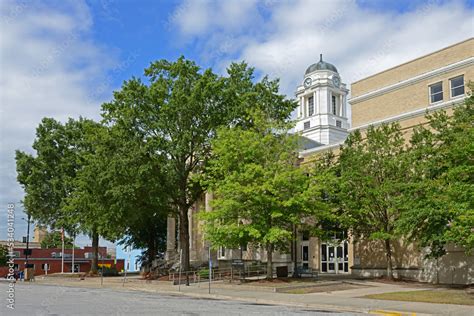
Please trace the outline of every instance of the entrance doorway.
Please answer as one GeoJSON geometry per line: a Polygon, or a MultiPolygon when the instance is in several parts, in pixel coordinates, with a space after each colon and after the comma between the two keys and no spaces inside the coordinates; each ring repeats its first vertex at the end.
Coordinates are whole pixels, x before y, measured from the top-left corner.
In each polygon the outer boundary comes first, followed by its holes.
{"type": "Polygon", "coordinates": [[[348,250],[348,241],[344,241],[339,244],[329,243],[321,243],[321,273],[349,273],[348,250]]]}
{"type": "Polygon", "coordinates": [[[308,269],[309,267],[309,245],[304,245],[303,243],[302,248],[302,265],[303,269],[308,269]]]}
{"type": "Polygon", "coordinates": [[[309,237],[310,235],[308,231],[302,231],[301,238],[301,258],[302,268],[304,269],[308,269],[309,267],[309,237]]]}

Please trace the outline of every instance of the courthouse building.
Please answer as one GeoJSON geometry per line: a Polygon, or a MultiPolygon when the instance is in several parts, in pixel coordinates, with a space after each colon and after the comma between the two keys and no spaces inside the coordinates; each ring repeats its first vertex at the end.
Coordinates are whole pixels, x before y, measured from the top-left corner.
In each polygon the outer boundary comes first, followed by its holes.
{"type": "MultiPolygon", "coordinates": [[[[296,88],[297,110],[297,121],[295,129],[306,141],[304,150],[300,152],[303,164],[330,150],[337,152],[350,132],[358,129],[362,132],[370,126],[393,122],[399,122],[404,133],[409,137],[413,127],[426,122],[425,116],[427,112],[442,109],[449,109],[458,104],[463,103],[467,95],[467,83],[474,80],[474,39],[470,38],[464,41],[410,61],[355,82],[350,85],[350,99],[348,99],[349,91],[336,66],[324,60],[321,54],[319,61],[307,67],[300,85],[296,88]]],[[[339,238],[332,240],[320,240],[303,232],[298,232],[296,258],[300,266],[329,274],[350,274],[366,276],[379,276],[384,274],[386,270],[385,256],[382,243],[372,242],[353,242],[349,239],[339,238]]],[[[395,276],[430,282],[436,280],[436,267],[432,260],[425,259],[423,251],[419,251],[413,244],[408,244],[401,241],[394,243],[393,263],[395,276]]],[[[474,283],[474,256],[465,256],[463,249],[449,246],[447,254],[439,262],[440,269],[439,282],[444,283],[470,284],[474,283]]],[[[202,233],[201,224],[195,215],[202,211],[212,211],[210,204],[213,195],[207,192],[189,212],[189,224],[191,261],[197,264],[208,261],[207,245],[202,233]]],[[[222,248],[212,253],[213,261],[222,266],[242,257],[247,262],[255,261],[266,262],[266,253],[263,249],[248,247],[244,249],[228,249],[222,248]]],[[[176,224],[174,218],[169,218],[167,252],[168,258],[172,261],[176,252],[176,224]]],[[[286,265],[292,268],[292,255],[275,252],[273,259],[275,266],[286,265]]]]}

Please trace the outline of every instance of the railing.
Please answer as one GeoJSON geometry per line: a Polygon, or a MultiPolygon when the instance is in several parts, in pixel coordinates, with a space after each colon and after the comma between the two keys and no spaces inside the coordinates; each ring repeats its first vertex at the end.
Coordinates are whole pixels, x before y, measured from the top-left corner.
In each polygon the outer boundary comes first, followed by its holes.
{"type": "Polygon", "coordinates": [[[169,281],[171,281],[175,284],[183,284],[188,281],[191,283],[209,282],[209,278],[212,281],[227,281],[232,282],[236,280],[242,281],[248,278],[257,278],[265,276],[267,269],[266,265],[253,265],[240,268],[233,267],[220,269],[215,267],[210,274],[208,268],[203,268],[194,270],[177,272],[170,272],[168,276],[169,281]]]}
{"type": "Polygon", "coordinates": [[[175,254],[168,257],[169,258],[157,260],[157,264],[153,265],[151,269],[152,272],[158,275],[166,275],[171,267],[179,262],[179,255],[175,254]]]}

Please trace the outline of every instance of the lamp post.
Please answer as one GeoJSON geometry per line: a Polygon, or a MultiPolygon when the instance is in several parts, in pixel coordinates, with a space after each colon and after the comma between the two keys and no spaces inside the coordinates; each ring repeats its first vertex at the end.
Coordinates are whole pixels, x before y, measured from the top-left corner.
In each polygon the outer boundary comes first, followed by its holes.
{"type": "Polygon", "coordinates": [[[32,215],[28,214],[27,219],[23,218],[22,219],[26,221],[27,221],[27,230],[26,243],[25,260],[25,268],[29,267],[28,266],[28,262],[29,248],[29,242],[30,224],[31,216],[32,215]]]}

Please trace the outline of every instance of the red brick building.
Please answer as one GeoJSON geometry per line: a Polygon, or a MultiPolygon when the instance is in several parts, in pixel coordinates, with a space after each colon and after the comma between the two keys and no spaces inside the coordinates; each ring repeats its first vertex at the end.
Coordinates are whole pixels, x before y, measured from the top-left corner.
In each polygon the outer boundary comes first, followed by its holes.
{"type": "MultiPolygon", "coordinates": [[[[61,248],[53,248],[49,249],[33,248],[29,257],[28,255],[28,263],[33,265],[36,276],[41,275],[61,272],[62,258],[61,248]]],[[[91,268],[92,256],[92,247],[85,247],[81,249],[74,249],[74,260],[75,272],[89,272],[91,268]]],[[[124,259],[115,259],[107,255],[107,247],[99,247],[99,270],[103,263],[103,265],[108,268],[115,268],[119,272],[123,271],[124,267],[124,259]]],[[[25,248],[14,247],[15,255],[14,261],[15,265],[15,270],[24,270],[26,261],[25,255],[23,253],[25,248]]],[[[64,273],[72,272],[72,249],[65,249],[64,254],[64,273]]],[[[2,277],[6,274],[2,269],[0,273],[2,277]]]]}

